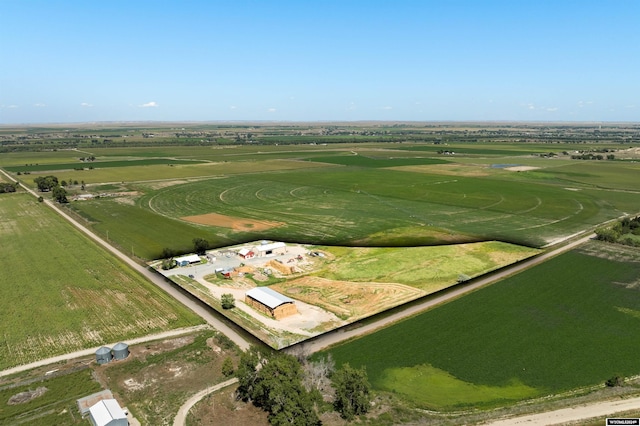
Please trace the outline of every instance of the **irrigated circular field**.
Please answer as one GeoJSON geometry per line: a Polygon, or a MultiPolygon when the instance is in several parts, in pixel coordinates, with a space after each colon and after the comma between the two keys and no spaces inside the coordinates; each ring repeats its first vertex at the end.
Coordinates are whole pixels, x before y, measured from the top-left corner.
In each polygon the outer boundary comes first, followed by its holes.
{"type": "Polygon", "coordinates": [[[620,212],[611,204],[605,203],[580,188],[562,187],[521,181],[448,176],[390,170],[332,170],[330,171],[264,173],[198,181],[159,189],[146,199],[146,203],[154,212],[170,217],[194,221],[197,216],[216,214],[220,220],[209,224],[221,227],[234,227],[221,217],[233,218],[235,222],[276,224],[280,226],[245,226],[244,231],[266,231],[269,237],[308,242],[345,244],[363,242],[373,245],[394,241],[401,246],[401,241],[394,240],[394,230],[402,229],[408,245],[419,245],[422,237],[427,244],[438,243],[433,236],[444,229],[468,241],[494,239],[506,240],[540,246],[583,230],[605,219],[618,216],[620,212]],[[407,229],[416,229],[408,236],[407,229]]]}

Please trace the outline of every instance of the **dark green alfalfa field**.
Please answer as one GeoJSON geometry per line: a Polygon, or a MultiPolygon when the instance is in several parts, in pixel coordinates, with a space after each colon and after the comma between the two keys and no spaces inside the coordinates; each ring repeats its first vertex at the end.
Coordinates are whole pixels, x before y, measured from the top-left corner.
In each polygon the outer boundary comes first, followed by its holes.
{"type": "Polygon", "coordinates": [[[492,406],[508,400],[518,400],[601,384],[614,375],[630,376],[639,374],[638,345],[640,338],[640,250],[606,246],[599,242],[592,242],[580,249],[562,255],[522,273],[378,332],[339,346],[329,351],[338,365],[348,361],[352,366],[366,366],[369,377],[375,388],[397,393],[421,407],[444,409],[466,406],[492,406]]]}

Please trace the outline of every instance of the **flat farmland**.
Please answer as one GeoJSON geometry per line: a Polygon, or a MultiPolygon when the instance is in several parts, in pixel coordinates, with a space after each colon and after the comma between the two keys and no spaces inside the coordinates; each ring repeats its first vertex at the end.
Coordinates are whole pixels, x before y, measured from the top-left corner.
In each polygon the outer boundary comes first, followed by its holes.
{"type": "Polygon", "coordinates": [[[498,242],[483,242],[478,243],[428,247],[380,248],[322,246],[318,247],[332,258],[324,266],[299,278],[288,279],[271,287],[290,297],[313,305],[320,306],[351,322],[376,314],[429,294],[448,288],[456,284],[460,277],[473,278],[538,254],[539,250],[498,242]]]}
{"type": "Polygon", "coordinates": [[[161,331],[201,323],[197,317],[82,235],[47,207],[28,194],[9,194],[0,197],[0,255],[3,259],[3,272],[0,276],[0,339],[0,369],[6,368],[81,349],[161,331]]]}
{"type": "Polygon", "coordinates": [[[286,225],[268,230],[264,238],[293,240],[323,244],[352,245],[387,245],[407,229],[414,229],[417,238],[397,241],[393,245],[437,244],[437,235],[444,229],[460,241],[503,240],[535,246],[542,246],[556,239],[582,231],[640,206],[640,193],[629,192],[621,195],[587,193],[581,189],[542,182],[497,177],[455,176],[448,174],[406,172],[397,170],[342,167],[338,168],[236,176],[224,179],[206,180],[163,188],[147,195],[142,201],[142,205],[161,215],[178,218],[214,213],[257,220],[279,221],[286,225]]]}
{"type": "Polygon", "coordinates": [[[591,242],[574,251],[564,254],[524,272],[427,312],[367,336],[329,350],[338,365],[345,362],[357,366],[366,365],[370,380],[376,388],[397,393],[419,407],[444,410],[472,406],[494,406],[509,400],[518,400],[601,384],[614,375],[632,376],[639,373],[636,342],[640,339],[640,253],[637,249],[611,246],[598,242],[591,242]]]}
{"type": "MultiPolygon", "coordinates": [[[[137,182],[207,177],[245,173],[256,173],[297,169],[306,169],[314,167],[326,167],[326,165],[316,164],[316,165],[293,160],[272,160],[257,162],[253,161],[235,162],[214,162],[195,164],[191,162],[180,164],[147,165],[120,167],[112,167],[100,168],[100,163],[89,164],[95,169],[54,171],[44,171],[39,174],[53,174],[62,179],[82,181],[89,185],[111,182],[137,182]]],[[[33,186],[33,180],[37,175],[33,173],[23,180],[29,185],[33,186]]],[[[84,166],[80,162],[78,166],[84,166]]]]}

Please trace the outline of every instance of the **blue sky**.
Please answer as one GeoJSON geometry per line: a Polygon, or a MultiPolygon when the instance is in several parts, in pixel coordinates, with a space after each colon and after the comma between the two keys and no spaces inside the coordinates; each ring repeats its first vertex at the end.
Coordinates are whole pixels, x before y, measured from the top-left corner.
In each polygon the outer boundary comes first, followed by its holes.
{"type": "Polygon", "coordinates": [[[535,1],[434,1],[320,0],[312,1],[71,1],[0,0],[0,123],[25,123],[162,120],[211,121],[215,120],[340,121],[364,120],[467,121],[501,120],[518,121],[640,121],[640,1],[543,0],[535,1]]]}

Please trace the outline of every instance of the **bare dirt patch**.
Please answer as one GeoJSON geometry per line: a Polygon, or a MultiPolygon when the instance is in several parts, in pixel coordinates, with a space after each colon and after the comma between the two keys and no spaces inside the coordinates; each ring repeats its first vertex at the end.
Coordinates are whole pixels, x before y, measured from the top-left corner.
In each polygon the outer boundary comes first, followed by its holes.
{"type": "Polygon", "coordinates": [[[340,317],[352,320],[362,318],[414,299],[426,294],[423,290],[401,284],[391,283],[376,283],[372,282],[360,283],[344,281],[336,281],[319,277],[308,276],[287,282],[276,284],[272,288],[291,297],[322,308],[334,313],[340,317]]]}
{"type": "Polygon", "coordinates": [[[229,228],[238,231],[261,231],[270,229],[284,225],[282,222],[257,220],[235,217],[214,213],[208,213],[210,214],[182,217],[183,220],[198,224],[215,226],[229,228]]]}
{"type": "Polygon", "coordinates": [[[512,167],[507,167],[503,169],[505,170],[518,172],[523,171],[529,171],[539,169],[539,167],[527,166],[516,166],[512,167]]]}
{"type": "Polygon", "coordinates": [[[423,173],[437,174],[441,175],[460,176],[476,177],[489,176],[490,174],[487,170],[486,166],[482,165],[468,164],[438,164],[436,165],[426,165],[404,166],[394,167],[388,168],[404,171],[423,173]]]}
{"type": "Polygon", "coordinates": [[[33,391],[29,391],[21,392],[17,394],[12,396],[7,403],[9,405],[15,405],[27,403],[45,394],[49,390],[45,387],[38,387],[33,391]]]}

